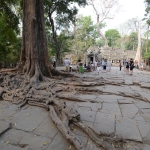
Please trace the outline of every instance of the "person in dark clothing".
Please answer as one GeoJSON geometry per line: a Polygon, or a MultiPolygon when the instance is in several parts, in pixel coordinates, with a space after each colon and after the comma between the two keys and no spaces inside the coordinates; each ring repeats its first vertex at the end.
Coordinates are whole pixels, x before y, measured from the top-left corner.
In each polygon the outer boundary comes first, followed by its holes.
{"type": "Polygon", "coordinates": [[[119,62],[120,72],[122,68],[122,63],[120,59],[119,62]]]}
{"type": "Polygon", "coordinates": [[[126,62],[126,74],[129,74],[129,62],[126,62]]]}
{"type": "Polygon", "coordinates": [[[134,74],[133,73],[134,64],[133,59],[130,59],[130,75],[134,74]]]}

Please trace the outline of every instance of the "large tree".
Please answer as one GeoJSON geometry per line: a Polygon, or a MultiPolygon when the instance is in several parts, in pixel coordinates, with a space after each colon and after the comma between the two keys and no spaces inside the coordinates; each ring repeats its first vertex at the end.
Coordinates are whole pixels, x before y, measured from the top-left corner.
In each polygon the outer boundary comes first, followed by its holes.
{"type": "Polygon", "coordinates": [[[106,20],[109,19],[113,19],[115,14],[118,12],[120,6],[119,5],[119,1],[117,0],[88,0],[89,6],[90,4],[93,8],[95,12],[97,19],[97,28],[98,32],[104,41],[105,44],[104,45],[106,48],[108,45],[108,44],[107,40],[105,36],[101,30],[100,25],[102,23],[106,20]]]}

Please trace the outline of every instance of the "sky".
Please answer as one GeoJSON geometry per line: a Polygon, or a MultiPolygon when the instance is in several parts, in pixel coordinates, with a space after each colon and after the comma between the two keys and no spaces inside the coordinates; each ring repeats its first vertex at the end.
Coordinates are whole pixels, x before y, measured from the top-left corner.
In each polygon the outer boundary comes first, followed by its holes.
{"type": "MultiPolygon", "coordinates": [[[[121,9],[118,14],[115,15],[114,19],[107,20],[107,22],[105,19],[105,21],[107,25],[108,26],[103,29],[105,31],[109,29],[117,29],[119,26],[120,25],[126,22],[127,20],[138,17],[139,19],[143,19],[145,12],[145,7],[144,0],[118,0],[121,6],[122,6],[121,9]]],[[[92,6],[86,6],[85,8],[81,8],[79,11],[79,14],[82,14],[83,16],[87,16],[91,15],[93,21],[96,23],[96,14],[95,14],[93,9],[92,6]]]]}

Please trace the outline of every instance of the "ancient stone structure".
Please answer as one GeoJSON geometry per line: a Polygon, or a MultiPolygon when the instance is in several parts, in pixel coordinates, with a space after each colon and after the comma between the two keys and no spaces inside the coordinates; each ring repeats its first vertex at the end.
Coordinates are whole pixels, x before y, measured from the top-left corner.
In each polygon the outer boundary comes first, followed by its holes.
{"type": "Polygon", "coordinates": [[[87,50],[86,55],[85,53],[84,61],[86,62],[86,66],[91,60],[93,62],[97,60],[102,60],[101,53],[100,55],[101,51],[100,53],[100,48],[96,46],[90,46],[87,50]]]}
{"type": "Polygon", "coordinates": [[[96,46],[90,46],[87,50],[87,54],[86,52],[85,57],[84,59],[87,65],[89,63],[87,62],[98,60],[102,61],[102,59],[104,59],[108,61],[109,60],[113,61],[112,62],[112,63],[116,63],[120,61],[119,60],[127,59],[127,60],[131,58],[135,58],[136,52],[136,51],[131,50],[115,49],[110,48],[112,47],[102,48],[104,47],[99,48],[96,46]]]}

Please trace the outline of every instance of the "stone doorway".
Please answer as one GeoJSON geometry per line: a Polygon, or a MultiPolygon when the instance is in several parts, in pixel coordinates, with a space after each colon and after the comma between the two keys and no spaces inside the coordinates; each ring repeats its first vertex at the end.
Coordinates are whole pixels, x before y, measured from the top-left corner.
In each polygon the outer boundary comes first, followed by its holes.
{"type": "Polygon", "coordinates": [[[94,62],[93,61],[93,57],[90,57],[90,61],[94,62]]]}

